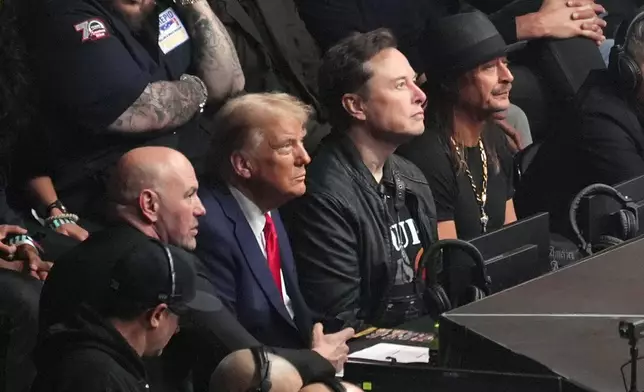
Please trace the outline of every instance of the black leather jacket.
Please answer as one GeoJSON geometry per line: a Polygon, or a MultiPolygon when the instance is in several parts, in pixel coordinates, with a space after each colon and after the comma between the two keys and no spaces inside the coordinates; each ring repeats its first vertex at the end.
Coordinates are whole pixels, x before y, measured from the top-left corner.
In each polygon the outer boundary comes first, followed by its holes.
{"type": "MultiPolygon", "coordinates": [[[[291,241],[302,292],[316,319],[324,321],[327,328],[333,330],[362,321],[369,324],[377,323],[383,313],[395,276],[395,265],[391,258],[391,240],[387,208],[378,190],[379,186],[363,162],[356,148],[348,137],[338,136],[325,142],[309,166],[306,181],[307,191],[304,196],[292,202],[284,208],[283,215],[291,241]]],[[[385,164],[382,182],[391,186],[397,181],[403,188],[404,202],[418,226],[422,245],[425,249],[437,240],[436,215],[433,197],[426,179],[417,167],[403,158],[392,155],[385,164]]]]}

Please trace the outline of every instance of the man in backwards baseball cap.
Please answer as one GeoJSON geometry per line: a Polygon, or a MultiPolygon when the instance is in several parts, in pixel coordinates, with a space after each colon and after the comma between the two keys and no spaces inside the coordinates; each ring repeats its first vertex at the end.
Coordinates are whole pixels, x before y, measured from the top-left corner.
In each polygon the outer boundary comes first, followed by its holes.
{"type": "Polygon", "coordinates": [[[221,309],[221,302],[212,295],[195,290],[194,256],[178,248],[163,244],[130,227],[124,226],[95,234],[57,262],[43,290],[42,296],[52,295],[65,300],[58,303],[55,312],[47,313],[49,309],[40,309],[45,315],[36,352],[37,378],[32,389],[37,392],[66,390],[99,391],[144,391],[148,388],[142,356],[158,356],[178,329],[179,317],[189,309],[208,312],[221,309]]]}

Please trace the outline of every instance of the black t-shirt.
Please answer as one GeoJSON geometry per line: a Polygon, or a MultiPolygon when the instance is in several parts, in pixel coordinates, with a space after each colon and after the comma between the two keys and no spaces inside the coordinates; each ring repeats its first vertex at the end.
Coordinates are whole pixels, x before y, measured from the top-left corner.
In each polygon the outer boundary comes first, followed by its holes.
{"type": "MultiPolygon", "coordinates": [[[[135,102],[148,84],[159,81],[174,81],[189,70],[192,58],[192,45],[186,26],[181,20],[171,1],[158,0],[156,11],[144,25],[148,27],[136,35],[121,15],[101,0],[51,0],[38,5],[33,11],[33,25],[38,26],[29,36],[29,48],[44,95],[49,117],[48,122],[53,131],[50,136],[53,170],[57,188],[65,188],[67,184],[81,180],[109,166],[125,151],[146,144],[154,144],[189,150],[194,149],[184,137],[197,135],[201,132],[195,120],[169,132],[131,133],[110,132],[106,128],[135,102]]],[[[202,145],[204,140],[195,140],[202,145]]]]}
{"type": "Polygon", "coordinates": [[[404,202],[395,205],[395,190],[386,186],[384,196],[388,210],[390,221],[389,231],[391,243],[391,260],[395,261],[395,272],[393,295],[407,295],[413,292],[413,288],[409,287],[413,279],[420,251],[422,247],[418,226],[412,217],[404,202]]]}
{"type": "MultiPolygon", "coordinates": [[[[464,169],[457,173],[456,163],[451,156],[449,143],[439,135],[437,130],[428,129],[425,133],[399,149],[398,153],[415,163],[423,172],[429,183],[435,199],[438,222],[454,220],[456,227],[459,239],[470,239],[483,234],[480,218],[480,209],[469,178],[464,169]]],[[[504,133],[497,125],[490,123],[483,132],[482,139],[487,152],[488,170],[488,184],[485,211],[489,218],[487,228],[488,232],[502,227],[505,221],[506,202],[513,197],[513,159],[504,133]],[[496,155],[498,164],[494,163],[493,155],[496,155]]],[[[480,150],[478,146],[464,148],[464,155],[479,195],[482,187],[483,168],[480,150]]]]}
{"type": "Polygon", "coordinates": [[[415,273],[422,251],[422,245],[420,239],[420,235],[417,224],[403,201],[396,202],[395,187],[385,185],[382,194],[386,205],[389,224],[388,225],[392,266],[388,267],[392,270],[393,280],[392,285],[387,297],[388,301],[385,311],[380,320],[378,325],[382,327],[391,327],[422,316],[423,308],[413,281],[415,273]]]}

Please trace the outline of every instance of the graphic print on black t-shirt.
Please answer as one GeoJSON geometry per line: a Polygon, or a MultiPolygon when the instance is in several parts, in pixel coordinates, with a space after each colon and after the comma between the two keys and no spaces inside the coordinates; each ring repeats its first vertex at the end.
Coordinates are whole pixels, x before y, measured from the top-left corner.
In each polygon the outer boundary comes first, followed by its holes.
{"type": "Polygon", "coordinates": [[[412,218],[408,208],[403,204],[399,209],[395,209],[393,189],[386,189],[385,197],[390,219],[389,233],[392,246],[391,249],[391,260],[395,260],[396,268],[394,286],[404,285],[412,282],[415,272],[416,259],[422,247],[418,230],[418,226],[412,218]]]}
{"type": "Polygon", "coordinates": [[[411,282],[415,272],[414,267],[416,257],[421,248],[421,244],[417,227],[414,221],[410,216],[406,208],[403,208],[404,215],[398,214],[400,216],[393,216],[394,220],[398,220],[398,222],[390,226],[390,233],[392,244],[392,260],[397,260],[397,266],[395,280],[395,284],[397,285],[411,282]]]}
{"type": "Polygon", "coordinates": [[[404,203],[397,209],[394,201],[395,189],[385,187],[384,198],[388,213],[389,222],[390,256],[392,263],[390,267],[392,271],[392,287],[388,294],[388,302],[385,312],[378,325],[384,327],[397,325],[418,318],[424,314],[422,303],[418,297],[413,281],[415,273],[415,267],[422,252],[422,246],[417,225],[404,203]]]}

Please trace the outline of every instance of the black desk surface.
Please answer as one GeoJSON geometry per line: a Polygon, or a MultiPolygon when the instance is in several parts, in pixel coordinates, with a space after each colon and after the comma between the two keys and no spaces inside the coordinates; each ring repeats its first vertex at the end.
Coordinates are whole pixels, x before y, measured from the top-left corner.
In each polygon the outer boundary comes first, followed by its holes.
{"type": "MultiPolygon", "coordinates": [[[[629,360],[629,347],[627,341],[618,336],[618,320],[644,319],[644,239],[640,239],[561,270],[541,277],[516,287],[444,314],[445,322],[457,324],[507,349],[532,359],[556,373],[592,390],[602,391],[624,391],[619,367],[629,360]]],[[[639,389],[644,390],[644,359],[639,364],[639,389]]],[[[630,376],[628,366],[625,370],[628,380],[630,376]]]]}
{"type": "MultiPolygon", "coordinates": [[[[380,339],[368,339],[366,336],[358,339],[350,340],[348,344],[350,349],[350,353],[352,353],[372,346],[379,343],[388,343],[424,347],[434,347],[436,342],[430,343],[417,343],[410,341],[403,341],[380,339]]],[[[424,316],[418,319],[408,322],[391,329],[399,329],[414,332],[429,333],[437,335],[437,331],[435,327],[435,321],[428,316],[424,316]]]]}

